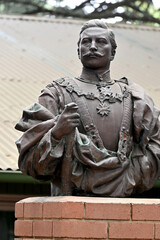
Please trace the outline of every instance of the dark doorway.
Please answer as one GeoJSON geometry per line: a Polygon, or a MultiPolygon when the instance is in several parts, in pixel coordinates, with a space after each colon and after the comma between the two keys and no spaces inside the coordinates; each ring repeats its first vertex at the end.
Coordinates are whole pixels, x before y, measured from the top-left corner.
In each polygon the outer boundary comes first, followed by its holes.
{"type": "Polygon", "coordinates": [[[14,220],[15,222],[14,212],[4,211],[0,211],[0,239],[3,240],[14,240],[14,220]]]}

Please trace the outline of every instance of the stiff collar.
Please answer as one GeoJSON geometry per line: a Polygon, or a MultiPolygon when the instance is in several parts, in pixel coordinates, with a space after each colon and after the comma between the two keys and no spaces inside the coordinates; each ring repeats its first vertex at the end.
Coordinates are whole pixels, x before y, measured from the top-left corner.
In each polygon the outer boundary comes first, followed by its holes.
{"type": "Polygon", "coordinates": [[[100,83],[110,84],[114,83],[113,82],[110,77],[110,70],[105,71],[100,74],[95,71],[96,70],[92,70],[84,68],[83,68],[82,72],[79,78],[78,79],[84,82],[92,84],[96,84],[96,85],[100,83]]]}

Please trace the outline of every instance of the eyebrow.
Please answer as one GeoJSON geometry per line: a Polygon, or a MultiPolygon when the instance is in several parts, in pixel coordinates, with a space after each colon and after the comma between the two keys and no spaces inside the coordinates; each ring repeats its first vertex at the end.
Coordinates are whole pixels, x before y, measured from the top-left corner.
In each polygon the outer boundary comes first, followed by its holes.
{"type": "MultiPolygon", "coordinates": [[[[103,36],[95,36],[95,38],[106,39],[107,41],[107,38],[103,36]]],[[[86,39],[91,38],[92,38],[92,36],[85,36],[80,38],[83,39],[88,38],[86,39]]]]}

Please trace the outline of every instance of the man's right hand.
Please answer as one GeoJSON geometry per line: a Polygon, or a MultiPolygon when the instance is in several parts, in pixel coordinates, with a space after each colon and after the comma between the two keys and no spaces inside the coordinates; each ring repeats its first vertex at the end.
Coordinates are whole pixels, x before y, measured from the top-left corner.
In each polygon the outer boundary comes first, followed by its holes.
{"type": "Polygon", "coordinates": [[[70,133],[74,128],[79,126],[80,120],[80,116],[77,112],[78,108],[77,104],[73,102],[67,104],[64,109],[62,113],[61,113],[55,126],[53,127],[52,132],[54,138],[59,140],[64,136],[70,133]]]}

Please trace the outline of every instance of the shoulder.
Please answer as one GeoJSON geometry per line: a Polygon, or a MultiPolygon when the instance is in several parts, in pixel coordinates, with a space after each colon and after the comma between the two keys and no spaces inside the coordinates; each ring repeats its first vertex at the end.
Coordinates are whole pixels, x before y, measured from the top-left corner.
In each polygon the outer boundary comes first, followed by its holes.
{"type": "Polygon", "coordinates": [[[48,84],[46,86],[41,92],[48,91],[54,93],[63,91],[62,90],[62,88],[70,86],[73,82],[73,79],[69,77],[62,77],[64,78],[59,78],[54,80],[48,84]]]}
{"type": "Polygon", "coordinates": [[[129,85],[129,81],[128,78],[124,77],[121,78],[117,80],[114,81],[120,84],[123,83],[121,84],[129,85]]]}
{"type": "Polygon", "coordinates": [[[54,79],[53,81],[48,84],[47,84],[45,88],[49,89],[54,88],[58,85],[60,85],[58,84],[63,82],[65,78],[57,78],[59,79],[54,79]]]}
{"type": "Polygon", "coordinates": [[[74,80],[71,79],[73,78],[67,77],[62,77],[64,78],[59,78],[54,80],[45,87],[49,89],[50,89],[50,88],[58,86],[64,86],[65,84],[65,86],[74,80]]]}
{"type": "Polygon", "coordinates": [[[119,83],[119,84],[124,86],[125,85],[130,92],[133,98],[136,99],[140,99],[138,100],[142,99],[140,100],[150,99],[151,102],[152,100],[150,96],[149,96],[143,87],[136,83],[125,77],[120,78],[122,79],[116,80],[115,81],[119,83]]]}
{"type": "Polygon", "coordinates": [[[67,78],[58,78],[60,79],[56,79],[51,82],[44,87],[41,91],[40,97],[45,95],[56,96],[61,95],[62,91],[61,93],[61,85],[65,80],[67,78]]]}

